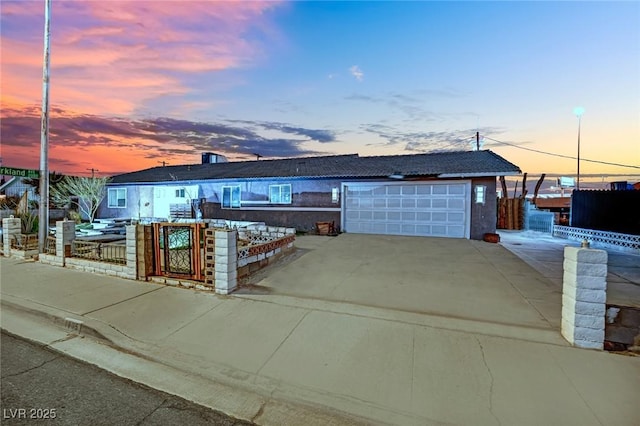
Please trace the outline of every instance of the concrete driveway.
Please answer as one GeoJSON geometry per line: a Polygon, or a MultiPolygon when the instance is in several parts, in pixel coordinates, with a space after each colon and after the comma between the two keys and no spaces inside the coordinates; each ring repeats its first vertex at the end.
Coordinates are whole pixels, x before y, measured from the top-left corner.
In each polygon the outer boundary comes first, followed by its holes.
{"type": "Polygon", "coordinates": [[[561,290],[536,270],[499,244],[458,239],[347,234],[342,234],[336,237],[306,236],[297,238],[295,259],[276,263],[257,275],[249,286],[244,286],[235,294],[274,294],[345,303],[356,305],[491,323],[548,329],[559,329],[561,308],[561,290]]]}
{"type": "MultiPolygon", "coordinates": [[[[565,246],[580,247],[580,242],[557,238],[547,234],[531,231],[500,231],[501,239],[501,245],[516,255],[543,275],[560,290],[562,290],[564,249],[565,246]]],[[[613,250],[608,250],[607,299],[607,304],[640,308],[640,255],[621,252],[613,250]]]]}

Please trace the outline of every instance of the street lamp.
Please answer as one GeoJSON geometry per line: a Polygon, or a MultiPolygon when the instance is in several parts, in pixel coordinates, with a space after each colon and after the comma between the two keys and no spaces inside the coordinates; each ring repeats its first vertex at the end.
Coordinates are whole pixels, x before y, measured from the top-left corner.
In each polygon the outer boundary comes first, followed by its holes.
{"type": "Polygon", "coordinates": [[[573,111],[578,119],[578,126],[577,149],[577,168],[576,189],[580,191],[580,138],[581,122],[581,118],[584,113],[584,107],[576,107],[573,111]]]}

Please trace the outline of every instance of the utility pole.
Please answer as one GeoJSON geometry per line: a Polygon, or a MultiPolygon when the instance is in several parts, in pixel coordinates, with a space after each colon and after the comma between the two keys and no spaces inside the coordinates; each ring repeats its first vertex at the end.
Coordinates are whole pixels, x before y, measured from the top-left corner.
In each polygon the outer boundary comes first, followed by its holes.
{"type": "Polygon", "coordinates": [[[476,150],[479,151],[480,149],[480,138],[479,131],[477,131],[476,134],[476,150]]]}
{"type": "Polygon", "coordinates": [[[86,169],[91,171],[91,177],[94,178],[95,176],[95,172],[97,172],[100,170],[92,168],[88,168],[86,169]]]}
{"type": "Polygon", "coordinates": [[[584,112],[584,108],[580,107],[576,107],[574,110],[574,113],[578,119],[578,124],[577,147],[577,173],[576,186],[576,190],[580,190],[580,144],[581,122],[581,118],[584,112]]]}
{"type": "Polygon", "coordinates": [[[42,105],[41,128],[40,176],[40,193],[39,216],[38,245],[39,253],[44,253],[46,249],[46,241],[48,236],[49,218],[49,182],[48,159],[49,127],[49,83],[50,77],[49,73],[50,63],[50,22],[51,0],[45,0],[44,50],[43,57],[43,88],[42,105]]]}

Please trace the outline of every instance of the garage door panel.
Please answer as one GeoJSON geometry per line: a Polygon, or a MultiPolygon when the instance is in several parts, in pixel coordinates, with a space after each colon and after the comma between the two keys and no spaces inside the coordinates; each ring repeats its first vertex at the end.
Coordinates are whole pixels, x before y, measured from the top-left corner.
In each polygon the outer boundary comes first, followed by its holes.
{"type": "Polygon", "coordinates": [[[447,199],[445,198],[433,198],[431,204],[432,204],[432,208],[439,208],[437,209],[447,208],[447,199]]]}
{"type": "Polygon", "coordinates": [[[359,216],[361,220],[372,220],[373,218],[373,212],[371,211],[362,211],[361,209],[359,216]]]}
{"type": "Polygon", "coordinates": [[[462,238],[464,237],[464,226],[458,225],[449,225],[447,230],[447,234],[451,236],[462,238]]]}
{"type": "Polygon", "coordinates": [[[360,206],[359,204],[360,209],[369,209],[373,208],[373,199],[365,196],[360,198],[360,206]]]}
{"type": "Polygon", "coordinates": [[[416,207],[422,209],[426,209],[431,208],[432,204],[430,199],[426,199],[422,198],[417,200],[416,207]]]}
{"type": "Polygon", "coordinates": [[[458,223],[463,222],[464,218],[464,214],[460,212],[449,212],[451,213],[447,213],[447,221],[449,222],[458,223]]]}
{"type": "Polygon", "coordinates": [[[432,185],[418,185],[417,188],[417,194],[420,195],[431,195],[432,185]]]}
{"type": "Polygon", "coordinates": [[[359,219],[359,211],[355,210],[347,210],[346,214],[346,218],[348,221],[357,220],[359,219]]]}
{"type": "Polygon", "coordinates": [[[373,233],[386,234],[386,224],[384,223],[374,223],[368,225],[367,229],[370,229],[373,233]]]}
{"type": "Polygon", "coordinates": [[[434,224],[433,226],[432,224],[432,234],[436,236],[446,236],[447,230],[447,226],[445,225],[438,225],[434,224]]]}
{"type": "Polygon", "coordinates": [[[408,221],[415,222],[416,218],[416,212],[403,212],[402,211],[401,216],[402,221],[408,221]]]}
{"type": "Polygon", "coordinates": [[[407,235],[415,235],[416,233],[416,225],[408,224],[403,224],[402,227],[402,234],[407,235]]]}
{"type": "Polygon", "coordinates": [[[387,204],[387,200],[384,198],[376,198],[375,200],[374,198],[373,204],[374,208],[379,209],[381,209],[386,208],[387,204]]]}
{"type": "Polygon", "coordinates": [[[417,215],[416,219],[423,222],[426,221],[430,222],[432,220],[431,213],[432,212],[418,212],[417,215]]]}
{"type": "Polygon", "coordinates": [[[448,185],[448,193],[452,195],[464,195],[465,193],[465,185],[461,184],[452,184],[448,185]]]}
{"type": "Polygon", "coordinates": [[[400,198],[390,198],[388,199],[387,200],[387,208],[400,208],[401,206],[401,202],[400,198]]]}
{"type": "Polygon", "coordinates": [[[416,235],[431,235],[431,226],[429,225],[416,225],[416,235]]]}
{"type": "Polygon", "coordinates": [[[400,221],[401,219],[401,212],[399,211],[391,211],[387,212],[387,220],[390,221],[400,221]]]}
{"type": "Polygon", "coordinates": [[[344,229],[348,232],[370,233],[400,235],[414,235],[454,237],[468,237],[470,201],[470,183],[443,183],[384,184],[374,185],[361,184],[347,185],[345,189],[345,217],[344,229]]]}
{"type": "Polygon", "coordinates": [[[433,212],[432,215],[432,221],[435,222],[446,222],[447,218],[447,213],[445,212],[433,212]]]}
{"type": "Polygon", "coordinates": [[[447,201],[447,207],[450,209],[458,209],[463,210],[464,208],[464,201],[466,201],[462,198],[452,198],[447,201]]]}
{"type": "Polygon", "coordinates": [[[410,208],[410,209],[414,209],[416,206],[416,199],[404,198],[401,201],[401,205],[403,209],[410,208]]]}
{"type": "Polygon", "coordinates": [[[399,234],[401,231],[401,224],[397,223],[387,223],[386,233],[391,234],[399,234]]]}
{"type": "Polygon", "coordinates": [[[408,185],[404,186],[401,186],[401,194],[404,195],[415,195],[416,193],[416,186],[414,185],[408,185]]]}

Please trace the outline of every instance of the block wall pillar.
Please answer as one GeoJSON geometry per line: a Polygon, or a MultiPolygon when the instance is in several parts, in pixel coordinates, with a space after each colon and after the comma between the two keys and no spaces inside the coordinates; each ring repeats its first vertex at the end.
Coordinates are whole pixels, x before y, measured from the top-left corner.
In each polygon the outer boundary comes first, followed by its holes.
{"type": "Polygon", "coordinates": [[[3,250],[4,256],[9,256],[11,252],[11,241],[14,235],[15,236],[20,239],[21,229],[21,222],[20,218],[11,217],[2,219],[2,225],[3,231],[2,238],[3,250]]]}
{"type": "Polygon", "coordinates": [[[137,249],[138,225],[128,225],[125,227],[126,233],[126,263],[125,274],[128,278],[136,280],[137,276],[137,249]]]}
{"type": "Polygon", "coordinates": [[[64,220],[62,221],[56,221],[56,257],[64,259],[71,251],[71,245],[76,236],[76,225],[75,221],[64,220]]]}
{"type": "Polygon", "coordinates": [[[153,236],[153,228],[149,225],[138,225],[136,233],[136,254],[137,264],[136,268],[137,280],[147,280],[148,276],[153,275],[153,249],[154,245],[153,236]]]}
{"type": "Polygon", "coordinates": [[[237,230],[215,230],[215,291],[219,294],[228,294],[234,291],[237,287],[237,230]]]}
{"type": "Polygon", "coordinates": [[[574,247],[565,247],[564,256],[564,265],[562,311],[561,332],[564,338],[576,347],[595,349],[603,349],[604,343],[606,300],[607,251],[574,247]]]}

